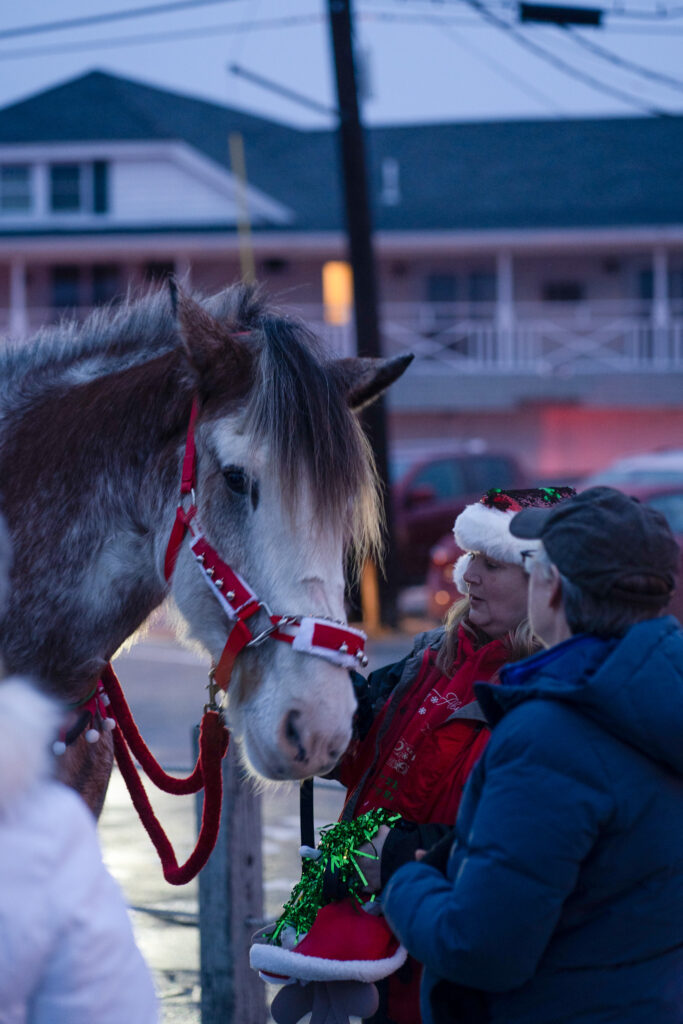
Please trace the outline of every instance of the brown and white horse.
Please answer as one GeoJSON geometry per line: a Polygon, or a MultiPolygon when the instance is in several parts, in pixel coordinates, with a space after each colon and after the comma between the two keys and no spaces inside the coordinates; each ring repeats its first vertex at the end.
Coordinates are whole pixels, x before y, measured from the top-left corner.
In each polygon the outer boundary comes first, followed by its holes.
{"type": "MultiPolygon", "coordinates": [[[[185,440],[193,406],[197,407],[195,504],[204,537],[270,608],[279,613],[344,621],[344,570],[350,549],[361,559],[379,542],[380,518],[373,461],[353,411],[371,400],[402,373],[411,357],[395,360],[327,359],[304,324],[273,309],[256,290],[236,285],[200,302],[180,293],[175,310],[166,289],[93,315],[82,327],[68,323],[0,353],[0,500],[11,534],[14,554],[9,605],[0,627],[0,647],[8,672],[33,675],[66,701],[75,704],[88,695],[113,654],[171,591],[190,637],[218,661],[233,623],[204,581],[185,537],[169,585],[164,574],[165,553],[176,513],[185,440]]],[[[226,717],[254,774],[271,779],[300,778],[329,770],[347,745],[355,702],[346,668],[321,658],[309,657],[287,643],[264,643],[239,653],[230,690],[226,717]]],[[[96,811],[101,807],[111,766],[111,741],[107,734],[95,745],[78,740],[64,757],[64,772],[96,811]]]]}

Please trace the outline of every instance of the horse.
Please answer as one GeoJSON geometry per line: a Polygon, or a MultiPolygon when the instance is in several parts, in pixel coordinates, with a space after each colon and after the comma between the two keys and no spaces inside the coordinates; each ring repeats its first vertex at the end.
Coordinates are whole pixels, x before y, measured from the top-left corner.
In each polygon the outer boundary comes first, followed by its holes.
{"type": "MultiPolygon", "coordinates": [[[[236,625],[204,580],[189,536],[180,535],[168,574],[167,541],[180,514],[179,491],[188,425],[192,419],[197,474],[189,495],[204,537],[258,597],[264,638],[275,631],[264,608],[345,624],[345,569],[351,557],[361,561],[381,543],[381,506],[372,454],[355,414],[401,375],[410,359],[330,358],[305,323],[279,310],[258,288],[237,284],[211,296],[192,295],[180,288],[155,287],[145,294],[93,312],[83,324],[67,320],[24,343],[8,342],[0,354],[0,501],[13,545],[9,604],[0,626],[0,648],[7,672],[32,676],[72,708],[86,701],[111,658],[170,594],[179,612],[182,638],[203,648],[216,665],[236,625]]],[[[308,657],[292,643],[263,643],[246,646],[235,662],[225,715],[250,773],[264,779],[300,779],[331,770],[349,742],[355,701],[347,668],[338,661],[308,657]]],[[[88,744],[81,735],[61,759],[61,776],[81,793],[97,815],[102,808],[112,764],[111,736],[103,732],[100,742],[88,744]]]]}

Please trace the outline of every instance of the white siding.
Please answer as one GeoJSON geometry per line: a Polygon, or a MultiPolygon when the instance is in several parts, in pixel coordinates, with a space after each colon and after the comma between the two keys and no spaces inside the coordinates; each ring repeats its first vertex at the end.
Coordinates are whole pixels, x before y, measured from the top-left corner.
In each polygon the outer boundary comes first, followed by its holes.
{"type": "Polygon", "coordinates": [[[216,188],[193,177],[184,169],[164,159],[148,159],[143,162],[134,160],[117,160],[110,166],[110,219],[115,222],[136,223],[198,223],[223,222],[236,223],[238,215],[236,203],[216,188]]]}

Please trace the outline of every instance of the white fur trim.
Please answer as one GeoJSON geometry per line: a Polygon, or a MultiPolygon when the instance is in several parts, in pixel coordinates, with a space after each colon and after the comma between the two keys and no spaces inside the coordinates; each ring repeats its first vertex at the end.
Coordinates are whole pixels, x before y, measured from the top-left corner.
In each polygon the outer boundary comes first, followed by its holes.
{"type": "Polygon", "coordinates": [[[309,956],[266,943],[254,943],[250,950],[250,964],[252,968],[259,971],[264,979],[280,985],[285,984],[292,978],[302,981],[328,981],[351,980],[366,982],[377,981],[393,973],[404,963],[407,957],[406,949],[399,945],[393,956],[378,960],[351,960],[345,961],[309,956]]]}
{"type": "Polygon", "coordinates": [[[56,703],[27,682],[17,677],[10,677],[0,683],[0,809],[24,794],[38,779],[52,775],[52,764],[50,744],[55,738],[59,725],[61,713],[56,703]]]}
{"type": "Polygon", "coordinates": [[[467,596],[469,592],[467,584],[464,579],[464,575],[467,570],[471,557],[471,552],[466,552],[458,558],[453,568],[453,581],[460,594],[467,596]]]}
{"type": "MultiPolygon", "coordinates": [[[[523,565],[521,554],[522,550],[532,550],[538,547],[538,542],[516,538],[510,533],[509,524],[515,513],[488,507],[478,502],[466,507],[455,521],[453,532],[457,545],[466,552],[481,552],[498,561],[523,565]]],[[[459,580],[453,575],[457,586],[461,589],[459,580]]]]}

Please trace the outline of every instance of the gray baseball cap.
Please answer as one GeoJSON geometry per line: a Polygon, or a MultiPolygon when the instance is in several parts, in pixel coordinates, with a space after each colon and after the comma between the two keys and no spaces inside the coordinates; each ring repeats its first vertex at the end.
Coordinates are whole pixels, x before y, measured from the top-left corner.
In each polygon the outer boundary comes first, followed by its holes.
{"type": "Polygon", "coordinates": [[[540,539],[550,559],[562,574],[585,590],[602,597],[613,596],[621,599],[665,604],[674,588],[680,560],[679,548],[664,516],[657,510],[613,488],[599,486],[590,488],[553,507],[523,509],[512,518],[509,529],[514,536],[524,539],[540,539]],[[652,577],[666,584],[667,593],[663,594],[661,587],[644,588],[642,576],[652,577]]]}

